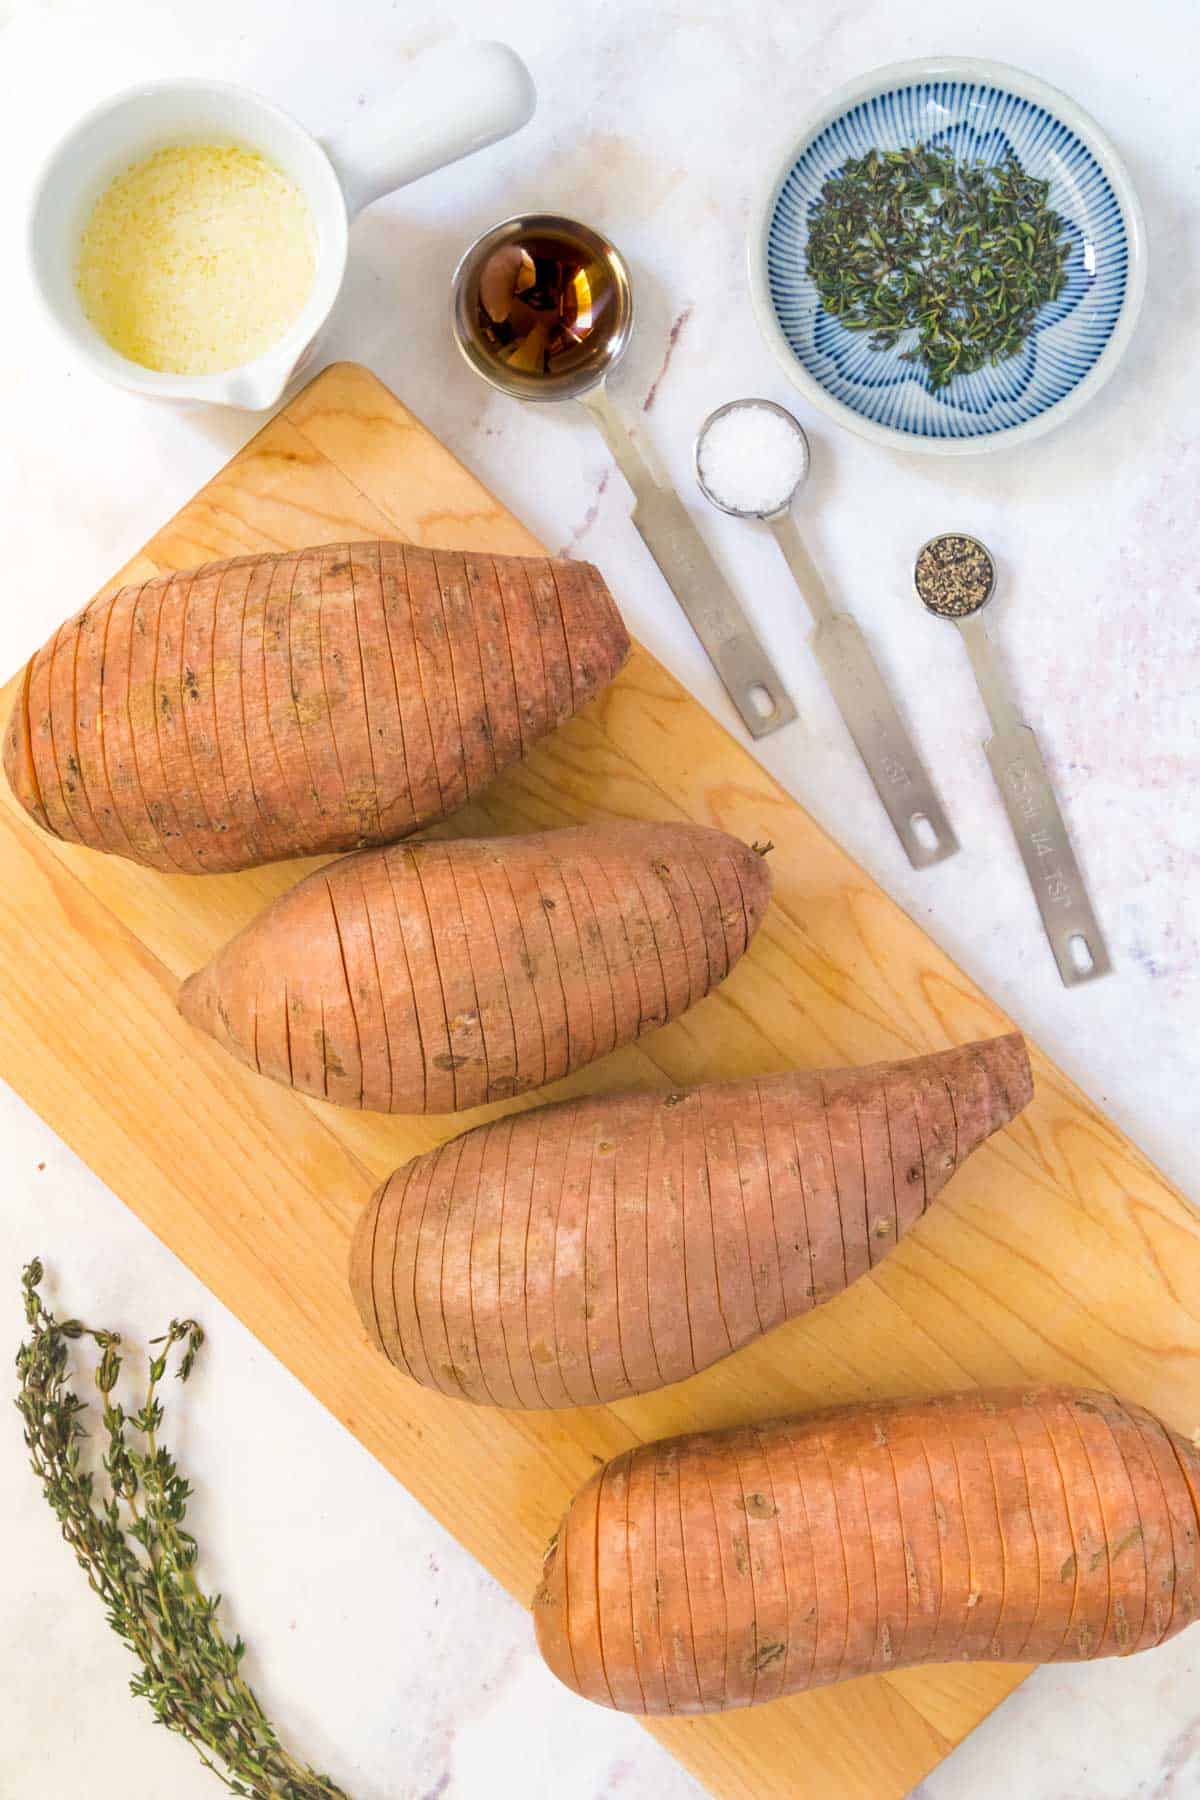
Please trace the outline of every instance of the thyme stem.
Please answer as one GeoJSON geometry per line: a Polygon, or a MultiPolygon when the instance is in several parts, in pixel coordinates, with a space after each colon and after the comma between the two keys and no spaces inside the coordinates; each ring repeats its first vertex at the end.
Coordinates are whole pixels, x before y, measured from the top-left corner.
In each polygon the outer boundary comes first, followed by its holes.
{"type": "Polygon", "coordinates": [[[105,1605],[109,1623],[142,1665],[130,1684],[132,1693],[148,1700],[157,1722],[189,1739],[204,1765],[242,1800],[349,1800],[333,1780],[299,1763],[285,1748],[240,1670],[245,1644],[227,1640],[217,1620],[219,1598],[206,1595],[194,1576],[198,1546],[184,1524],[191,1488],[158,1438],[164,1410],[157,1393],[172,1352],[183,1345],[176,1374],[186,1382],[204,1335],[194,1320],[173,1320],[149,1360],[149,1377],[142,1406],[131,1414],[113,1397],[122,1365],[119,1335],[72,1320],[58,1321],[41,1300],[42,1264],[35,1258],[21,1276],[29,1337],[16,1356],[20,1385],[17,1400],[32,1468],[90,1586],[105,1605]],[[86,1336],[101,1353],[94,1373],[107,1440],[102,1460],[104,1482],[83,1467],[82,1451],[89,1434],[81,1419],[88,1405],[70,1389],[70,1343],[86,1336]]]}

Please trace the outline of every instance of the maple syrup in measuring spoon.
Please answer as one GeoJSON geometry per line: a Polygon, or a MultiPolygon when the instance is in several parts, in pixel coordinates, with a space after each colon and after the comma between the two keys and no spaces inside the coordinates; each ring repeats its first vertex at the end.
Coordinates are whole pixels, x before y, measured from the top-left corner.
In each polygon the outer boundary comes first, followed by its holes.
{"type": "Polygon", "coordinates": [[[607,338],[615,321],[617,299],[612,275],[601,260],[588,254],[577,242],[540,233],[494,249],[479,274],[477,330],[496,358],[514,371],[536,376],[569,374],[590,361],[594,340],[607,338]]]}
{"type": "Polygon", "coordinates": [[[496,389],[516,399],[545,402],[575,399],[585,408],[603,436],[635,499],[633,520],[725,684],[750,734],[757,738],[788,724],[796,711],[754,628],[677,494],[649,465],[608,395],[605,382],[627,346],[634,326],[630,272],[613,244],[589,227],[556,214],[516,216],[493,228],[467,250],[453,278],[451,318],[456,343],[470,366],[496,389]]]}

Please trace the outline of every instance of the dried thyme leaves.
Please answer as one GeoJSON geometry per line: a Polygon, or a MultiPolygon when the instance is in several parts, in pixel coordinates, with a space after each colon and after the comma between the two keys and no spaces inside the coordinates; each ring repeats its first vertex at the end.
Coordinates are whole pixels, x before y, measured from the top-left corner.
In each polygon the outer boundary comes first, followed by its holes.
{"type": "Polygon", "coordinates": [[[202,1760],[233,1794],[248,1800],[348,1800],[341,1787],[291,1758],[239,1670],[245,1647],[240,1638],[228,1642],[217,1622],[219,1599],[203,1593],[193,1574],[198,1544],[184,1526],[190,1488],[158,1436],[164,1410],[156,1394],[172,1352],[182,1344],[176,1376],[186,1381],[204,1336],[193,1320],[173,1321],[149,1363],[149,1382],[141,1409],[128,1414],[114,1395],[122,1364],[117,1333],[89,1328],[78,1320],[58,1321],[44,1306],[38,1291],[44,1271],[36,1258],[23,1272],[24,1307],[30,1336],[16,1354],[20,1386],[17,1402],[32,1466],[88,1583],[105,1605],[109,1623],[142,1665],[130,1691],[148,1700],[157,1722],[189,1739],[202,1760]],[[83,1467],[86,1403],[70,1389],[70,1343],[90,1337],[101,1354],[94,1375],[106,1437],[102,1479],[83,1467]]]}
{"type": "Polygon", "coordinates": [[[806,265],[825,309],[850,330],[871,331],[871,348],[891,349],[910,331],[918,335],[901,359],[924,363],[932,390],[944,388],[952,378],[1001,361],[1022,348],[1040,309],[1061,293],[1070,246],[1063,219],[1047,206],[1048,182],[1030,177],[1011,153],[1002,164],[957,160],[951,152],[925,144],[887,152],[875,149],[849,161],[826,181],[810,218],[806,265]]]}

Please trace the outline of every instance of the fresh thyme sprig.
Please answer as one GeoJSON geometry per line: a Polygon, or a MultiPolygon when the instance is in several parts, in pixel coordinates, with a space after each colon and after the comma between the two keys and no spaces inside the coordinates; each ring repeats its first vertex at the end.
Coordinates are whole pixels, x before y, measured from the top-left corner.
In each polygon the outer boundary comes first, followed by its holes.
{"type": "Polygon", "coordinates": [[[148,1387],[140,1410],[127,1414],[114,1394],[122,1364],[119,1335],[72,1320],[58,1321],[45,1307],[38,1292],[44,1269],[37,1258],[22,1273],[25,1313],[31,1335],[16,1354],[20,1388],[17,1402],[34,1471],[89,1584],[105,1604],[109,1623],[142,1663],[130,1691],[147,1699],[158,1722],[189,1739],[207,1767],[243,1800],[348,1800],[342,1789],[290,1756],[239,1670],[245,1648],[240,1637],[227,1641],[216,1618],[221,1597],[206,1595],[195,1580],[197,1540],[183,1527],[191,1488],[158,1438],[164,1410],[156,1394],[172,1352],[182,1344],[176,1375],[187,1380],[204,1335],[194,1320],[173,1320],[149,1361],[148,1387]],[[102,1481],[83,1466],[86,1403],[70,1389],[70,1343],[90,1337],[101,1354],[94,1372],[107,1440],[102,1481]]]}
{"type": "Polygon", "coordinates": [[[1047,206],[1049,183],[1030,176],[1012,153],[1000,164],[958,160],[951,151],[922,144],[886,152],[875,148],[849,161],[825,182],[810,217],[806,262],[824,308],[850,330],[871,332],[871,348],[891,349],[910,331],[916,341],[901,353],[903,360],[923,362],[934,391],[989,362],[995,364],[1018,351],[1031,332],[1037,313],[1063,290],[1070,247],[1064,220],[1047,206]]]}

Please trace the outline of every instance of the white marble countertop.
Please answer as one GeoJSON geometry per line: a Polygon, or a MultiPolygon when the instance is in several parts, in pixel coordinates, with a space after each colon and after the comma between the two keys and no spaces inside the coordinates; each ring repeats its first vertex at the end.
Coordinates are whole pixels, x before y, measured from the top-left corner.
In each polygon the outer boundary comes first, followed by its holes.
{"type": "MultiPolygon", "coordinates": [[[[6,674],[250,433],[247,417],[157,410],[65,365],[18,276],[20,223],[33,167],[55,136],[91,101],[144,75],[203,73],[247,81],[321,129],[391,86],[415,51],[451,36],[506,35],[530,61],[542,95],[538,118],[516,141],[382,203],[355,226],[350,276],[328,353],[365,360],[555,549],[580,546],[603,565],[635,631],[724,719],[724,695],[630,527],[626,491],[582,418],[524,413],[476,384],[447,343],[444,294],[457,254],[481,228],[519,208],[559,207],[607,227],[636,268],[641,324],[615,395],[685,489],[693,431],[713,404],[749,391],[789,401],[788,387],[753,327],[742,270],[744,225],[776,147],[819,95],[866,67],[929,50],[1014,61],[1067,89],[1104,124],[1127,159],[1148,215],[1152,276],[1142,324],[1120,374],[1076,422],[1027,451],[950,464],[878,452],[805,413],[815,455],[806,529],[834,588],[853,605],[907,704],[965,848],[951,865],[914,875],[889,833],[804,644],[806,621],[762,536],[715,516],[703,522],[790,677],[803,723],[767,743],[763,757],[793,791],[1185,1189],[1196,1192],[1195,1132],[1200,1114],[1200,672],[1195,94],[1200,25],[1193,0],[1007,0],[969,11],[951,0],[831,0],[805,7],[636,0],[502,12],[479,1],[361,0],[352,8],[307,0],[0,0],[3,304],[1,478],[7,575],[0,603],[0,665],[6,674]],[[1113,978],[1070,994],[1060,987],[980,751],[984,722],[956,636],[917,612],[906,588],[914,546],[949,527],[978,532],[1000,555],[1007,589],[993,629],[1055,776],[1117,964],[1113,978]]],[[[64,1305],[141,1337],[184,1311],[202,1316],[211,1340],[172,1438],[195,1480],[206,1567],[252,1642],[251,1671],[301,1750],[364,1800],[693,1796],[698,1789],[634,1723],[576,1702],[540,1666],[524,1614],[12,1094],[0,1090],[0,1344],[16,1345],[19,1264],[40,1250],[64,1305]]],[[[124,1692],[129,1663],[61,1544],[24,1461],[15,1415],[1,1409],[0,1452],[5,1607],[0,1608],[0,1800],[199,1800],[218,1791],[209,1775],[124,1692]]],[[[921,1800],[1177,1800],[1200,1791],[1200,1632],[1135,1662],[1038,1673],[920,1788],[921,1800]]]]}

